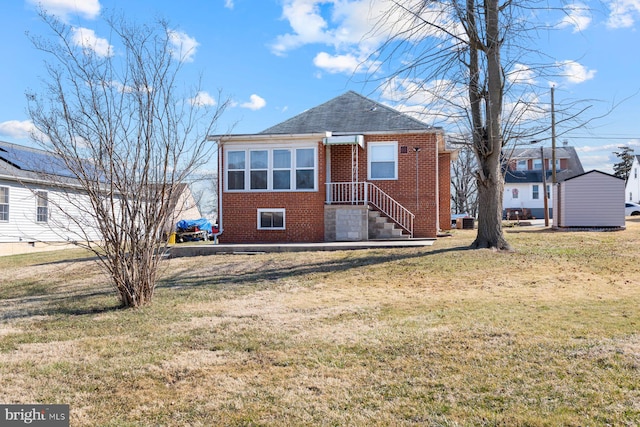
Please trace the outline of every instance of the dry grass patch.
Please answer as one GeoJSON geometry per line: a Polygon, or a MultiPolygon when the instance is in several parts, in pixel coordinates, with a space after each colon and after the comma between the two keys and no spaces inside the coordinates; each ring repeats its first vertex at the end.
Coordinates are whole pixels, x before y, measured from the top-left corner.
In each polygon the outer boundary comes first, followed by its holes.
{"type": "Polygon", "coordinates": [[[48,260],[43,263],[34,258],[22,268],[12,266],[8,291],[0,296],[0,374],[3,379],[0,402],[70,403],[73,425],[502,425],[637,425],[640,415],[639,263],[640,223],[628,221],[628,230],[612,233],[562,233],[512,228],[506,235],[518,251],[506,254],[485,250],[467,251],[475,232],[462,230],[428,248],[360,251],[217,256],[169,260],[153,306],[135,310],[120,310],[104,279],[85,261],[48,260]]]}

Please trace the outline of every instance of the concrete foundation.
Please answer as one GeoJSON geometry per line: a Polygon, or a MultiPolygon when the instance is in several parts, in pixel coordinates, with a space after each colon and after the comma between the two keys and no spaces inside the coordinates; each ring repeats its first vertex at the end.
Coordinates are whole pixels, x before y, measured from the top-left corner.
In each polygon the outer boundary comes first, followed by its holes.
{"type": "Polygon", "coordinates": [[[355,205],[325,205],[325,212],[324,216],[325,226],[325,241],[329,242],[342,241],[363,241],[368,240],[368,210],[367,206],[355,205]]]}

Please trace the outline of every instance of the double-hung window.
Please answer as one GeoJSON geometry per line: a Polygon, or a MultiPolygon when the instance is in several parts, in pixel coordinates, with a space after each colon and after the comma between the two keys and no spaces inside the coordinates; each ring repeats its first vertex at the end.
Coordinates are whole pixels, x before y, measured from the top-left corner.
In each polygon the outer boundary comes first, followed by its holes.
{"type": "Polygon", "coordinates": [[[539,199],[539,186],[538,184],[534,184],[532,187],[532,199],[536,200],[539,199]]]}
{"type": "Polygon", "coordinates": [[[243,151],[228,151],[227,172],[227,188],[230,190],[245,190],[245,172],[246,164],[245,157],[246,153],[243,151]]]}
{"type": "Polygon", "coordinates": [[[273,174],[272,185],[274,190],[291,190],[291,171],[292,161],[291,150],[283,149],[273,149],[273,161],[272,176],[273,174]]]}
{"type": "Polygon", "coordinates": [[[268,173],[268,150],[256,150],[254,151],[250,151],[250,188],[253,190],[263,190],[267,189],[268,173]]]}
{"type": "Polygon", "coordinates": [[[370,142],[368,145],[368,175],[370,180],[388,180],[397,179],[398,173],[398,157],[397,142],[370,142]]]}
{"type": "Polygon", "coordinates": [[[0,221],[4,222],[9,221],[9,187],[0,187],[0,221]]]}
{"type": "Polygon", "coordinates": [[[296,149],[296,188],[300,190],[311,190],[315,188],[315,149],[296,149]]]}
{"type": "Polygon", "coordinates": [[[44,223],[48,222],[48,214],[49,216],[48,207],[48,193],[44,191],[37,191],[36,194],[37,205],[36,220],[37,222],[44,223]]]}
{"type": "Polygon", "coordinates": [[[227,191],[308,191],[317,189],[317,148],[279,148],[241,149],[228,151],[226,168],[227,186],[227,191]]]}

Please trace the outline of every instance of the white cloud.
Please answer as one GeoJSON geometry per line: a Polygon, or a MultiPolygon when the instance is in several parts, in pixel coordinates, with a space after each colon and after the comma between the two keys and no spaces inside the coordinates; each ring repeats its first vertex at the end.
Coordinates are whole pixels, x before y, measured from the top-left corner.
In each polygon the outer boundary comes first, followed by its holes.
{"type": "Polygon", "coordinates": [[[561,70],[561,75],[566,78],[568,82],[573,83],[582,83],[595,77],[596,70],[590,70],[583,65],[575,61],[568,60],[557,63],[561,70]]]}
{"type": "Polygon", "coordinates": [[[109,44],[107,39],[97,37],[94,30],[80,27],[74,27],[72,30],[72,39],[75,44],[83,48],[83,49],[93,51],[99,56],[104,57],[108,57],[113,55],[113,46],[109,44]]]}
{"type": "Polygon", "coordinates": [[[573,3],[565,6],[565,10],[566,16],[560,21],[559,26],[561,28],[573,28],[573,33],[575,33],[586,30],[590,24],[592,20],[589,7],[582,3],[573,3]]]}
{"type": "Polygon", "coordinates": [[[32,132],[36,132],[36,128],[31,120],[17,121],[19,120],[11,120],[0,123],[0,135],[10,138],[15,139],[25,139],[29,138],[32,132]]]}
{"type": "Polygon", "coordinates": [[[234,7],[234,1],[232,0],[225,0],[225,5],[224,7],[229,9],[233,9],[234,7]]]}
{"type": "Polygon", "coordinates": [[[240,105],[242,108],[246,108],[252,110],[257,110],[261,109],[266,106],[266,101],[261,97],[253,93],[250,97],[250,101],[242,104],[240,105]]]}
{"type": "Polygon", "coordinates": [[[26,0],[30,3],[37,6],[40,6],[49,13],[57,16],[61,19],[67,21],[70,16],[77,15],[89,19],[94,19],[98,17],[101,7],[99,0],[26,0]]]}
{"type": "Polygon", "coordinates": [[[339,73],[341,72],[352,73],[357,70],[360,63],[353,55],[331,55],[325,52],[321,52],[315,56],[313,61],[316,66],[330,73],[339,73]]]}
{"type": "Polygon", "coordinates": [[[188,99],[191,105],[202,107],[203,106],[212,106],[216,105],[216,101],[208,92],[204,91],[199,91],[194,98],[188,99]]]}
{"type": "Polygon", "coordinates": [[[507,73],[506,78],[511,82],[515,84],[533,84],[534,82],[535,73],[528,66],[521,64],[515,64],[510,72],[507,73]]]}
{"type": "Polygon", "coordinates": [[[187,35],[186,33],[173,30],[168,31],[168,35],[171,46],[171,53],[174,58],[181,62],[193,62],[196,51],[199,44],[195,39],[187,35]]]}
{"type": "Polygon", "coordinates": [[[464,38],[464,31],[458,22],[451,18],[451,9],[439,2],[425,5],[424,0],[404,0],[401,5],[389,10],[391,3],[387,0],[284,0],[282,18],[290,23],[291,31],[278,37],[270,46],[273,54],[284,55],[289,51],[310,44],[318,44],[334,48],[336,52],[326,51],[318,53],[314,59],[314,65],[329,73],[353,73],[357,68],[363,72],[374,70],[379,64],[370,59],[384,41],[388,40],[392,35],[416,42],[428,37],[433,37],[439,40],[451,40],[450,34],[457,34],[464,38]],[[422,7],[420,19],[405,12],[405,8],[414,10],[422,7]],[[427,21],[434,25],[423,25],[427,21]]]}
{"type": "Polygon", "coordinates": [[[283,7],[283,18],[288,21],[293,31],[293,34],[285,34],[277,37],[276,41],[272,46],[272,51],[277,54],[283,54],[287,51],[309,43],[328,42],[331,38],[326,32],[328,24],[321,15],[319,3],[322,1],[312,0],[287,0],[283,7]]]}
{"type": "Polygon", "coordinates": [[[608,27],[613,29],[624,28],[629,28],[633,26],[636,20],[640,19],[640,0],[612,0],[610,3],[610,15],[607,24],[608,27]]]}

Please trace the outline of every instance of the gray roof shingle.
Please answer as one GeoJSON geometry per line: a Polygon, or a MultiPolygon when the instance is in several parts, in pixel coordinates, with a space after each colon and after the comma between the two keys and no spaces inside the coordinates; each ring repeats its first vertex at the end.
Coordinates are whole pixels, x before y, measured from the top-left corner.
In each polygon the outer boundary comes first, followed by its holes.
{"type": "MultiPolygon", "coordinates": [[[[584,170],[580,160],[574,147],[566,146],[561,147],[556,147],[556,159],[567,159],[567,168],[556,171],[556,178],[559,183],[574,176],[583,174],[584,170]]],[[[542,182],[542,174],[541,170],[516,171],[508,169],[505,173],[505,183],[537,183],[542,182]]],[[[540,148],[515,148],[511,154],[510,160],[541,159],[540,148]]],[[[544,159],[552,159],[552,147],[543,147],[544,159]]],[[[550,178],[552,174],[552,170],[547,170],[547,179],[550,183],[550,178]]]]}
{"type": "Polygon", "coordinates": [[[355,133],[405,131],[423,131],[433,129],[432,127],[405,114],[363,96],[353,91],[349,91],[320,105],[310,109],[283,122],[266,129],[258,134],[301,134],[325,132],[342,133],[355,133]]]}

